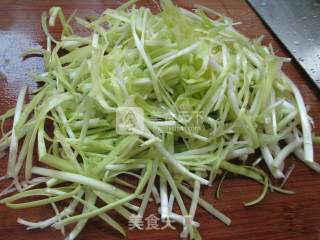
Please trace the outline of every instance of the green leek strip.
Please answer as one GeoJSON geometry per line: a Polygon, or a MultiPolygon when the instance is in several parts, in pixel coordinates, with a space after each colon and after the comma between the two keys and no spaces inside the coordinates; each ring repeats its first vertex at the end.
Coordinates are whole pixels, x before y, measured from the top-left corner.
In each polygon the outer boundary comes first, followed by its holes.
{"type": "Polygon", "coordinates": [[[266,194],[269,187],[269,180],[265,173],[260,170],[256,170],[254,171],[255,168],[251,167],[243,167],[232,164],[228,162],[223,162],[222,164],[222,168],[226,169],[228,171],[248,177],[253,179],[263,184],[264,186],[263,191],[260,196],[256,199],[250,202],[245,202],[244,205],[247,206],[251,206],[256,204],[261,201],[262,201],[266,194]]]}
{"type": "MultiPolygon", "coordinates": [[[[88,190],[86,188],[85,193],[85,200],[81,200],[84,201],[88,204],[84,205],[84,206],[82,210],[82,213],[85,213],[90,210],[90,207],[94,205],[96,201],[97,197],[88,190]]],[[[79,221],[78,221],[74,228],[73,229],[69,234],[67,238],[67,239],[72,240],[76,238],[83,229],[88,221],[88,219],[83,219],[79,221]]],[[[61,222],[61,219],[60,220],[61,222]]]]}
{"type": "MultiPolygon", "coordinates": [[[[218,218],[220,220],[227,225],[229,225],[231,224],[231,220],[226,216],[218,210],[212,206],[212,205],[201,198],[199,198],[199,205],[214,216],[218,218]]],[[[182,185],[179,185],[179,189],[185,194],[189,197],[192,198],[193,193],[189,189],[182,185]]]]}
{"type": "Polygon", "coordinates": [[[311,132],[311,128],[310,123],[308,117],[303,99],[301,94],[297,87],[295,86],[291,80],[286,77],[285,79],[286,79],[288,84],[292,90],[297,102],[299,114],[300,114],[301,125],[303,133],[304,154],[305,160],[310,162],[314,162],[313,155],[313,149],[311,132]]]}
{"type": "Polygon", "coordinates": [[[48,86],[43,89],[37,94],[33,97],[29,104],[27,104],[23,111],[19,120],[16,126],[16,127],[18,131],[23,128],[24,125],[32,111],[34,111],[35,108],[40,102],[47,93],[47,91],[51,88],[48,86]]]}
{"type": "MultiPolygon", "coordinates": [[[[173,179],[169,172],[163,163],[161,163],[159,167],[161,171],[162,174],[164,175],[168,182],[176,199],[183,216],[188,216],[188,213],[183,201],[179,192],[177,188],[176,184],[173,179]]],[[[188,223],[187,226],[188,231],[192,233],[192,228],[188,223]]]]}
{"type": "MultiPolygon", "coordinates": [[[[107,204],[111,204],[116,201],[118,200],[111,195],[106,194],[98,191],[94,191],[95,194],[102,200],[107,204]]],[[[115,212],[116,211],[127,220],[129,220],[131,215],[132,215],[125,207],[121,206],[118,206],[114,207],[115,212]]]]}
{"type": "MultiPolygon", "coordinates": [[[[51,195],[45,190],[47,189],[43,188],[41,189],[33,189],[21,192],[18,193],[12,196],[5,198],[1,200],[0,201],[1,205],[2,204],[6,202],[10,202],[18,200],[18,199],[27,197],[35,195],[51,195]]],[[[66,191],[71,189],[69,188],[73,188],[73,186],[70,186],[66,187],[61,187],[56,189],[56,190],[61,191],[66,191]]]]}
{"type": "MultiPolygon", "coordinates": [[[[27,230],[32,229],[38,229],[36,228],[42,229],[50,226],[56,222],[63,217],[68,215],[72,215],[79,202],[80,201],[73,199],[70,204],[66,207],[64,209],[61,213],[45,220],[44,220],[37,222],[33,222],[18,218],[17,222],[23,225],[27,226],[27,230]]],[[[80,198],[81,198],[84,193],[83,189],[82,191],[81,189],[76,196],[80,198]]]]}
{"type": "Polygon", "coordinates": [[[107,183],[85,176],[78,174],[70,173],[54,170],[47,169],[38,167],[33,167],[32,169],[32,173],[40,175],[54,178],[59,179],[70,182],[82,184],[93,188],[104,192],[109,193],[120,198],[124,198],[129,196],[129,194],[107,183]]]}
{"type": "Polygon", "coordinates": [[[15,110],[13,125],[11,140],[8,163],[7,174],[8,176],[13,177],[14,175],[14,169],[16,162],[18,147],[18,140],[16,132],[16,127],[18,122],[21,115],[22,110],[26,93],[27,91],[27,87],[23,87],[19,93],[19,94],[15,110]]]}
{"type": "Polygon", "coordinates": [[[144,61],[148,68],[151,75],[154,89],[156,95],[158,100],[161,101],[162,97],[161,99],[160,92],[159,81],[156,75],[151,62],[146,53],[140,41],[136,32],[136,25],[135,27],[136,17],[134,13],[133,13],[131,17],[131,29],[132,33],[135,43],[136,46],[144,61]]]}
{"type": "Polygon", "coordinates": [[[45,135],[44,126],[44,120],[41,120],[39,124],[38,135],[37,134],[38,144],[38,150],[39,158],[41,159],[46,153],[46,147],[44,139],[44,133],[45,135]]]}
{"type": "Polygon", "coordinates": [[[75,153],[74,153],[62,134],[60,132],[56,126],[56,128],[54,132],[54,134],[60,144],[61,144],[64,151],[67,157],[70,162],[70,163],[73,167],[75,169],[80,172],[82,171],[82,169],[79,163],[76,159],[76,157],[75,153]]]}
{"type": "Polygon", "coordinates": [[[189,177],[199,181],[200,182],[205,185],[208,185],[208,181],[200,177],[195,174],[192,173],[188,170],[185,167],[175,160],[171,154],[165,150],[165,149],[160,143],[156,142],[155,145],[157,149],[166,159],[171,164],[175,167],[182,173],[189,177]]]}
{"type": "Polygon", "coordinates": [[[64,200],[64,199],[68,199],[77,194],[80,189],[80,187],[77,187],[72,191],[68,193],[64,193],[54,197],[50,197],[46,199],[41,200],[31,201],[24,203],[16,203],[6,202],[6,205],[11,208],[18,209],[20,209],[34,207],[45,205],[52,203],[53,203],[64,200]]]}
{"type": "Polygon", "coordinates": [[[152,171],[151,176],[148,183],[146,190],[144,194],[143,199],[138,212],[138,216],[144,217],[143,216],[144,214],[147,206],[152,189],[153,185],[154,187],[154,182],[157,174],[159,161],[157,157],[156,161],[155,159],[152,166],[152,171]]]}
{"type": "Polygon", "coordinates": [[[30,141],[28,145],[27,156],[25,162],[25,178],[28,180],[30,180],[32,173],[31,171],[32,167],[33,153],[34,149],[34,145],[36,138],[37,133],[37,129],[35,126],[30,137],[30,141]]]}
{"type": "Polygon", "coordinates": [[[71,173],[76,172],[76,171],[72,164],[68,161],[55,156],[50,154],[45,154],[40,158],[40,162],[42,162],[48,165],[49,166],[62,171],[71,172],[71,173]]]}
{"type": "Polygon", "coordinates": [[[151,174],[152,169],[152,165],[150,162],[147,166],[147,167],[146,171],[144,175],[140,180],[138,185],[134,193],[103,207],[97,209],[85,214],[82,214],[68,218],[56,224],[55,225],[56,228],[60,228],[65,225],[78,221],[85,218],[91,218],[99,215],[113,209],[118,206],[131,201],[137,197],[142,191],[147,183],[151,174]]]}
{"type": "Polygon", "coordinates": [[[118,155],[123,151],[126,149],[128,149],[130,150],[135,144],[138,140],[140,138],[134,135],[129,135],[120,142],[107,156],[104,160],[99,163],[97,167],[92,171],[96,172],[100,172],[103,168],[104,169],[106,164],[112,161],[118,155]]]}
{"type": "MultiPolygon", "coordinates": [[[[126,234],[123,228],[114,220],[109,216],[107,214],[101,213],[103,214],[98,215],[101,219],[114,228],[118,231],[124,236],[126,236],[126,234]]],[[[76,197],[75,196],[75,200],[77,200],[83,204],[88,210],[87,211],[83,211],[83,214],[87,213],[90,210],[97,210],[98,208],[91,203],[80,198],[76,197]]],[[[82,229],[83,228],[79,229],[81,227],[75,227],[73,231],[69,234],[69,238],[68,239],[71,237],[74,237],[78,235],[82,229]]],[[[81,225],[88,221],[88,219],[85,219],[85,218],[79,221],[78,220],[77,226],[79,223],[83,223],[81,225]]],[[[93,194],[91,194],[91,197],[97,197],[93,194]]]]}

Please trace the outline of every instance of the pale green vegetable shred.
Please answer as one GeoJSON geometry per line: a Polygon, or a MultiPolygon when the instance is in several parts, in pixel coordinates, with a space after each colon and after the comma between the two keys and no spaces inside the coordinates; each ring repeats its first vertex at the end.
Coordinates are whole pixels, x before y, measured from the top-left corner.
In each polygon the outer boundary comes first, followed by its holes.
{"type": "Polygon", "coordinates": [[[64,226],[74,223],[73,230],[65,236],[67,240],[76,239],[90,218],[98,217],[122,234],[126,234],[125,228],[108,214],[112,209],[129,221],[133,216],[143,218],[150,201],[155,201],[160,207],[159,212],[163,221],[170,219],[183,225],[181,238],[200,239],[196,212],[198,206],[228,225],[232,221],[200,196],[201,185],[213,185],[216,175],[228,173],[245,176],[263,185],[262,194],[255,199],[244,203],[247,207],[260,202],[270,189],[289,194],[293,192],[282,188],[294,168],[285,168],[285,160],[291,153],[319,173],[320,168],[313,155],[313,142],[318,143],[320,138],[312,135],[312,121],[299,90],[280,68],[289,59],[276,56],[272,47],[261,45],[262,38],[251,40],[239,33],[234,27],[235,23],[231,19],[203,6],[197,5],[192,11],[176,6],[169,0],[160,0],[161,11],[155,15],[149,8],[134,6],[136,1],[132,0],[116,9],[107,9],[99,16],[82,19],[74,15],[66,19],[60,7],[54,7],[42,14],[41,23],[47,39],[47,49],[30,49],[21,55],[42,54],[46,72],[32,75],[40,85],[29,103],[25,103],[26,86],[20,91],[16,107],[0,117],[2,136],[0,143],[1,158],[9,148],[7,175],[1,179],[13,178],[12,184],[2,192],[1,197],[18,190],[16,194],[3,198],[0,202],[11,208],[20,209],[46,205],[52,206],[55,213],[53,217],[36,222],[18,218],[18,222],[32,229],[54,227],[64,232],[64,226]],[[49,33],[58,20],[63,29],[59,39],[49,33]],[[77,35],[72,28],[75,23],[86,29],[86,34],[77,35]],[[13,118],[13,129],[4,133],[4,122],[13,118]],[[272,184],[268,175],[282,180],[281,185],[272,184]],[[190,209],[185,204],[185,196],[191,199],[190,209]],[[181,212],[174,212],[173,206],[176,202],[181,212]],[[252,157],[253,153],[261,154],[255,162],[252,157]],[[57,202],[63,202],[63,209],[56,207],[57,202]],[[36,201],[29,197],[40,197],[36,201]]]}

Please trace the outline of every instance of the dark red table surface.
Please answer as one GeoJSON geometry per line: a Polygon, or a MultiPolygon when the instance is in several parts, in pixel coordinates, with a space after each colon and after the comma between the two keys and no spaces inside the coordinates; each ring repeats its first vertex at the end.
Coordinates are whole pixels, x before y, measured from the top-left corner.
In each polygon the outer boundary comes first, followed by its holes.
{"type": "MultiPolygon", "coordinates": [[[[277,240],[292,239],[320,240],[320,176],[292,157],[287,161],[288,165],[293,162],[297,165],[287,184],[287,188],[296,192],[295,196],[284,195],[277,193],[269,193],[261,203],[253,207],[243,207],[243,201],[254,199],[260,192],[262,187],[251,181],[243,178],[228,178],[223,185],[221,198],[217,200],[214,195],[217,185],[206,189],[202,192],[202,196],[232,219],[232,225],[227,227],[200,208],[195,219],[201,223],[200,230],[204,240],[236,239],[256,240],[260,239],[277,240]]],[[[119,5],[121,1],[84,0],[78,1],[48,1],[0,0],[0,114],[14,106],[19,89],[26,84],[32,89],[37,86],[28,76],[28,72],[43,70],[42,58],[31,58],[22,62],[19,54],[28,48],[44,45],[45,39],[41,29],[40,20],[41,13],[54,5],[61,6],[67,15],[71,14],[74,9],[78,9],[78,15],[83,16],[99,14],[108,7],[113,8],[119,5]]],[[[210,0],[184,1],[180,0],[175,2],[180,5],[191,8],[193,3],[202,4],[225,14],[244,24],[237,26],[240,31],[251,38],[265,35],[264,44],[272,43],[278,55],[289,56],[288,52],[278,42],[245,1],[239,0],[210,0]]],[[[32,220],[44,219],[52,214],[52,210],[48,207],[44,207],[17,211],[0,206],[0,239],[9,239],[22,240],[63,239],[59,231],[53,229],[26,231],[24,227],[15,222],[19,216],[32,220]]],[[[284,70],[298,86],[304,97],[306,104],[311,106],[311,114],[315,123],[315,132],[320,134],[320,96],[296,63],[292,62],[284,66],[284,70]]],[[[102,239],[121,239],[120,235],[102,222],[96,218],[91,220],[78,239],[82,240],[91,239],[97,240],[102,239]]],[[[128,231],[127,239],[179,239],[179,231],[165,230],[139,231],[128,231]]],[[[4,175],[6,167],[6,159],[2,159],[0,163],[0,174],[4,175]]],[[[154,7],[153,1],[140,1],[141,5],[154,7]]],[[[316,161],[320,161],[319,148],[316,147],[315,157],[316,161]]],[[[153,204],[148,210],[147,215],[157,211],[153,204]]],[[[119,219],[125,228],[128,224],[125,220],[119,219]]]]}

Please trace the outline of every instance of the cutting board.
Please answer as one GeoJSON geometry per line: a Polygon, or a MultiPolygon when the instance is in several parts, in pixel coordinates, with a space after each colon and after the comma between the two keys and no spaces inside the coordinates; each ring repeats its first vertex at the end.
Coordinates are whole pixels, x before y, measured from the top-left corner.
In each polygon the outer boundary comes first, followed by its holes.
{"type": "MultiPolygon", "coordinates": [[[[254,199],[260,194],[261,186],[244,178],[236,177],[229,177],[224,181],[219,201],[214,197],[217,184],[202,191],[202,196],[232,219],[232,223],[229,228],[201,209],[197,213],[196,220],[201,223],[200,230],[204,240],[236,239],[241,240],[254,240],[265,239],[276,240],[285,239],[298,240],[302,239],[315,240],[320,240],[320,176],[292,157],[287,164],[295,163],[295,168],[286,186],[289,189],[295,191],[295,195],[284,195],[277,193],[269,193],[261,203],[253,207],[244,207],[242,202],[254,199]]],[[[47,10],[54,5],[61,6],[67,15],[71,14],[74,9],[78,9],[78,15],[83,16],[101,13],[107,7],[113,8],[119,5],[121,1],[76,0],[64,1],[45,1],[0,0],[0,114],[14,106],[19,89],[24,85],[28,85],[33,90],[36,86],[26,74],[31,71],[43,71],[43,66],[41,58],[31,58],[22,62],[19,56],[21,52],[30,47],[44,46],[45,40],[40,24],[40,18],[42,11],[47,10]]],[[[223,13],[244,24],[236,26],[241,32],[251,38],[265,35],[264,44],[272,43],[278,55],[288,57],[289,55],[262,23],[246,2],[241,0],[210,0],[184,1],[180,0],[174,2],[185,7],[191,8],[193,3],[201,4],[223,13]]],[[[63,239],[60,232],[53,229],[26,231],[24,227],[16,223],[18,216],[31,220],[40,220],[50,216],[53,211],[48,207],[14,211],[0,205],[0,239],[7,239],[24,240],[63,239]]],[[[311,114],[315,123],[315,132],[320,134],[320,95],[312,88],[303,72],[296,63],[292,62],[284,66],[284,70],[293,80],[301,90],[307,105],[311,106],[311,114]]],[[[92,239],[96,240],[105,239],[112,240],[121,239],[120,235],[102,222],[96,218],[91,220],[78,239],[83,240],[92,239]]],[[[179,239],[179,227],[178,231],[168,230],[155,230],[145,231],[129,230],[127,238],[131,240],[150,239],[179,239]]],[[[0,163],[0,175],[4,174],[6,167],[6,162],[4,158],[0,163]]],[[[152,204],[145,216],[157,211],[156,206],[152,204]]],[[[154,4],[150,1],[141,1],[140,4],[154,8],[154,4]]],[[[316,146],[316,160],[320,162],[319,149],[316,146]]],[[[123,219],[117,219],[125,227],[129,224],[123,219]]],[[[4,183],[0,183],[0,188],[4,188],[4,183]]]]}

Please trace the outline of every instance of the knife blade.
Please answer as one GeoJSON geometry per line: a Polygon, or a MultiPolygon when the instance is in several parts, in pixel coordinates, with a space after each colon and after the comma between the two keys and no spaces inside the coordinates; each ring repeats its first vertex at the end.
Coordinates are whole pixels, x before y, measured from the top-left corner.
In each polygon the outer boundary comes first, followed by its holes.
{"type": "Polygon", "coordinates": [[[292,55],[314,82],[316,86],[320,89],[320,0],[247,0],[252,7],[290,52],[292,55]]]}

